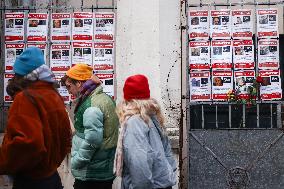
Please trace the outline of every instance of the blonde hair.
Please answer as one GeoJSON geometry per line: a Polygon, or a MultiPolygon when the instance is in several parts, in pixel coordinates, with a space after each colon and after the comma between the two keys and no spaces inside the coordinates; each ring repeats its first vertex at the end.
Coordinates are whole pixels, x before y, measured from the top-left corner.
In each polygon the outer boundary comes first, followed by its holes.
{"type": "Polygon", "coordinates": [[[117,105],[117,107],[116,111],[118,115],[120,123],[123,123],[127,117],[134,115],[140,115],[140,116],[148,125],[150,118],[151,120],[150,116],[155,115],[156,115],[159,122],[162,128],[164,128],[164,116],[162,115],[160,106],[156,100],[152,98],[145,100],[131,99],[133,100],[124,100],[117,105]]]}

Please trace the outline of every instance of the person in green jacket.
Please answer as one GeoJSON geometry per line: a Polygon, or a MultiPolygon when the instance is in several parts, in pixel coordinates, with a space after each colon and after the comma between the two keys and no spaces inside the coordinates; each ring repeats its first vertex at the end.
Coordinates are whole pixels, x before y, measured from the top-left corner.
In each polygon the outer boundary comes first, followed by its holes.
{"type": "Polygon", "coordinates": [[[77,64],[67,71],[65,76],[61,79],[61,83],[65,85],[70,94],[74,95],[77,98],[74,113],[74,120],[75,134],[72,140],[71,161],[71,170],[75,180],[74,185],[74,189],[111,189],[113,181],[115,177],[113,173],[113,165],[118,136],[118,131],[119,123],[118,118],[115,112],[115,103],[112,98],[105,93],[103,91],[100,80],[92,73],[93,69],[85,64],[77,64]]]}

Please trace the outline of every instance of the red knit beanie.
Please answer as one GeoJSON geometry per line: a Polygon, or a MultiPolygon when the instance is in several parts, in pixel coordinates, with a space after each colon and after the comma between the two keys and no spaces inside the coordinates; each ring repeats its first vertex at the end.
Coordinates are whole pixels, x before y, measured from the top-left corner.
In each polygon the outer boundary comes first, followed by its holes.
{"type": "Polygon", "coordinates": [[[128,77],[125,82],[123,90],[124,94],[124,98],[125,100],[138,99],[149,99],[150,97],[150,91],[147,77],[143,75],[134,75],[129,77],[128,77]]]}

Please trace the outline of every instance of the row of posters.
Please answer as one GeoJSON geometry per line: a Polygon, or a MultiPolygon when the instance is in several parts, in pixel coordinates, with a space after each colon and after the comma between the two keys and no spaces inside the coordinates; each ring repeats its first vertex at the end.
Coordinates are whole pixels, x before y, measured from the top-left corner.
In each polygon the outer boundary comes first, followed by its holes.
{"type": "MultiPolygon", "coordinates": [[[[225,9],[227,10],[189,10],[188,15],[188,22],[189,28],[188,30],[190,39],[207,39],[210,37],[213,39],[230,39],[231,37],[234,39],[251,39],[253,35],[254,31],[254,12],[249,9],[231,10],[225,9]]],[[[277,38],[279,34],[278,31],[278,9],[256,9],[257,25],[256,23],[257,31],[257,36],[260,38],[277,38]]]]}
{"type": "MultiPolygon", "coordinates": [[[[50,49],[50,59],[49,63],[50,67],[53,72],[59,72],[66,71],[73,65],[77,63],[84,63],[89,65],[93,67],[96,72],[113,72],[114,66],[114,42],[72,42],[72,45],[68,44],[51,44],[50,49]]],[[[35,46],[43,50],[44,57],[47,57],[48,50],[46,42],[42,44],[38,43],[29,43],[26,45],[23,43],[11,44],[13,43],[5,44],[5,72],[12,72],[14,63],[17,56],[21,54],[26,47],[35,46]]]]}
{"type": "MultiPolygon", "coordinates": [[[[255,64],[254,45],[252,40],[212,40],[211,43],[208,41],[189,41],[189,66],[191,70],[217,69],[225,69],[229,68],[240,69],[255,69],[255,64]]],[[[258,50],[257,59],[258,57],[257,65],[259,69],[279,69],[279,41],[276,39],[263,39],[258,41],[258,50]]]]}
{"type": "MultiPolygon", "coordinates": [[[[104,92],[110,96],[114,98],[114,74],[112,73],[104,73],[100,74],[96,74],[102,82],[104,92]]],[[[61,95],[65,103],[67,104],[72,100],[74,99],[68,92],[65,86],[61,86],[60,84],[60,86],[58,89],[59,94],[61,95]]],[[[14,73],[4,73],[4,89],[6,89],[6,87],[10,79],[11,79],[14,77],[14,73]]],[[[58,82],[65,74],[65,72],[56,72],[55,74],[55,78],[58,82]]],[[[11,97],[7,94],[6,90],[4,90],[4,102],[12,102],[12,101],[11,97]]]]}
{"type": "MultiPolygon", "coordinates": [[[[253,84],[253,80],[255,79],[255,70],[241,70],[237,71],[227,70],[220,71],[216,70],[211,72],[209,71],[191,71],[189,76],[190,94],[190,101],[194,102],[195,101],[227,101],[227,94],[229,90],[239,90],[241,98],[247,98],[248,96],[247,87],[253,84]]],[[[263,83],[260,88],[260,96],[261,100],[280,100],[282,97],[281,79],[279,70],[260,70],[259,74],[263,79],[263,83]]]]}
{"type": "MultiPolygon", "coordinates": [[[[52,13],[50,19],[51,17],[50,30],[50,40],[53,42],[58,42],[74,40],[75,41],[114,41],[114,13],[107,13],[77,12],[72,13],[52,13]]],[[[47,40],[49,24],[49,15],[46,13],[30,13],[26,15],[25,13],[5,13],[5,42],[18,41],[25,41],[25,25],[26,27],[26,40],[29,42],[46,42],[47,40]]]]}

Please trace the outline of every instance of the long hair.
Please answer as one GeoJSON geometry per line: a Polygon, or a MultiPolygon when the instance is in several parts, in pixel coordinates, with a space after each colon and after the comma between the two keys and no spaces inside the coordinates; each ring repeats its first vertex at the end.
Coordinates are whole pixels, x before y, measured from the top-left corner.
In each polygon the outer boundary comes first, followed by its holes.
{"type": "Polygon", "coordinates": [[[35,82],[33,81],[31,81],[25,78],[24,77],[24,76],[19,75],[15,74],[13,78],[9,80],[6,88],[7,94],[12,97],[13,100],[15,96],[18,92],[22,91],[33,83],[35,82]]]}
{"type": "Polygon", "coordinates": [[[152,98],[145,100],[131,99],[133,100],[124,100],[120,102],[117,106],[116,112],[117,112],[119,119],[120,123],[123,123],[128,116],[136,115],[137,114],[148,124],[151,118],[150,117],[154,115],[156,115],[159,122],[162,128],[164,128],[164,116],[162,115],[160,106],[156,100],[152,98]]]}

